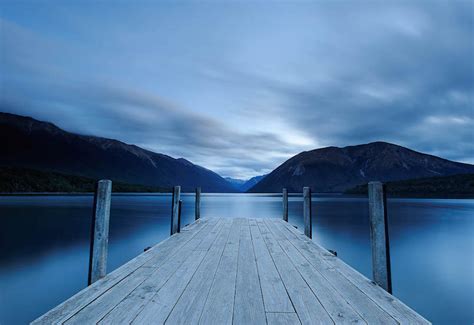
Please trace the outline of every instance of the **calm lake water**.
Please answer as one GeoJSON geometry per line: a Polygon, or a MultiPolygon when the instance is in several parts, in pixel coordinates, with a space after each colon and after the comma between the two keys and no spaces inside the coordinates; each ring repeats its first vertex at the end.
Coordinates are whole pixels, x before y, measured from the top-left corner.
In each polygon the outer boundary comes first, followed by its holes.
{"type": "MultiPolygon", "coordinates": [[[[93,196],[0,196],[0,324],[23,324],[29,322],[69,297],[87,285],[90,222],[93,196]]],[[[393,286],[394,295],[434,323],[441,324],[473,324],[474,317],[474,200],[410,199],[390,199],[388,205],[391,246],[393,286]]],[[[171,201],[171,195],[114,195],[112,199],[108,271],[113,270],[142,252],[145,248],[169,237],[171,201]]],[[[336,250],[340,258],[370,278],[371,274],[371,262],[367,199],[342,196],[313,195],[313,239],[326,248],[336,250]]],[[[247,194],[204,194],[202,200],[201,217],[281,217],[281,196],[247,194]]],[[[289,222],[302,229],[302,201],[299,195],[291,195],[289,205],[289,222]]],[[[183,225],[191,223],[194,217],[194,195],[183,195],[183,225]]]]}

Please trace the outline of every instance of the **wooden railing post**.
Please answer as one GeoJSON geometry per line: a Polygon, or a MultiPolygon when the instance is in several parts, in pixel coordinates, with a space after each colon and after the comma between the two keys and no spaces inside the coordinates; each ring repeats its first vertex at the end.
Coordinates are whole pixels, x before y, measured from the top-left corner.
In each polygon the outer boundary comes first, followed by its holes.
{"type": "Polygon", "coordinates": [[[178,227],[177,232],[180,233],[181,227],[181,221],[182,205],[182,200],[179,200],[179,204],[178,217],[178,227]]]}
{"type": "Polygon", "coordinates": [[[196,188],[195,199],[195,220],[201,219],[200,218],[200,214],[201,196],[201,188],[199,187],[196,188]]]}
{"type": "Polygon", "coordinates": [[[110,210],[112,186],[112,182],[109,180],[101,180],[97,182],[94,199],[92,220],[91,227],[90,255],[89,260],[88,286],[106,275],[106,271],[108,250],[108,238],[109,230],[110,210]]]}
{"type": "Polygon", "coordinates": [[[180,194],[180,186],[175,186],[173,190],[172,201],[172,205],[171,224],[171,228],[170,235],[172,235],[178,232],[178,226],[179,228],[178,221],[179,208],[180,194]]]}
{"type": "Polygon", "coordinates": [[[312,207],[311,198],[311,191],[310,187],[304,187],[303,190],[304,212],[303,210],[304,222],[304,226],[305,230],[304,232],[307,237],[312,238],[312,222],[311,211],[312,207]]]}
{"type": "Polygon", "coordinates": [[[283,206],[283,220],[287,222],[288,222],[288,193],[286,188],[283,188],[282,194],[283,206]]]}
{"type": "Polygon", "coordinates": [[[390,293],[392,293],[390,256],[389,243],[388,226],[387,213],[386,196],[384,186],[381,182],[370,182],[368,186],[369,206],[370,232],[372,252],[372,257],[373,279],[376,283],[390,293]]]}

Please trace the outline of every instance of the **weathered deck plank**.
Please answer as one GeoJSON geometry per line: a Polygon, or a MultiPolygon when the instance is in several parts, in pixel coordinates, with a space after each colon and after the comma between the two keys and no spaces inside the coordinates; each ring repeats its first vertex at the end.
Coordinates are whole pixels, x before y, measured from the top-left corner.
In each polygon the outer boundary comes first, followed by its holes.
{"type": "MultiPolygon", "coordinates": [[[[201,231],[171,256],[161,266],[157,268],[151,276],[133,291],[107,314],[98,324],[119,324],[128,323],[133,320],[144,307],[193,252],[193,249],[205,238],[214,235],[207,232],[201,231]]],[[[216,228],[220,225],[217,223],[211,223],[212,227],[216,228]]],[[[206,229],[210,230],[213,228],[209,227],[206,229]]]]}
{"type": "Polygon", "coordinates": [[[267,320],[267,324],[270,325],[299,325],[301,324],[298,317],[296,313],[277,313],[271,312],[266,314],[267,320]]]}
{"type": "Polygon", "coordinates": [[[199,323],[204,325],[209,324],[232,324],[234,300],[238,258],[240,234],[240,225],[242,220],[234,218],[231,231],[220,262],[211,288],[202,313],[201,318],[199,323]]]}
{"type": "Polygon", "coordinates": [[[266,312],[295,312],[290,299],[276,267],[268,250],[255,220],[250,220],[250,228],[256,259],[263,297],[265,309],[266,312]]]}
{"type": "Polygon", "coordinates": [[[258,223],[260,230],[274,261],[291,299],[295,309],[302,324],[332,324],[334,323],[329,315],[298,272],[288,257],[283,251],[279,245],[277,240],[268,229],[266,224],[260,219],[258,223]]]}
{"type": "MultiPolygon", "coordinates": [[[[429,322],[420,315],[370,280],[335,256],[320,246],[305,237],[290,225],[274,220],[275,223],[285,226],[287,231],[293,234],[296,239],[295,243],[305,242],[307,250],[305,255],[312,259],[318,256],[322,256],[326,265],[320,268],[332,271],[337,271],[341,274],[361,291],[365,294],[382,309],[398,322],[402,324],[429,324],[429,322]]],[[[357,303],[357,299],[351,301],[351,303],[357,303]]]]}
{"type": "Polygon", "coordinates": [[[223,228],[215,242],[210,249],[183,293],[174,307],[166,322],[170,324],[196,324],[198,323],[214,278],[215,273],[221,259],[224,248],[230,233],[232,220],[226,219],[223,228]]]}
{"type": "Polygon", "coordinates": [[[48,312],[32,322],[32,324],[58,324],[63,323],[82,309],[130,275],[136,270],[142,266],[151,259],[158,253],[163,254],[175,249],[180,242],[184,244],[194,236],[195,236],[209,224],[209,220],[200,222],[196,222],[186,227],[180,236],[172,236],[165,241],[161,242],[145,252],[139,255],[122,266],[109,274],[104,278],[92,284],[48,312]]]}
{"type": "Polygon", "coordinates": [[[430,324],[425,319],[400,301],[350,267],[287,223],[277,219],[201,219],[197,221],[80,292],[33,322],[35,324],[165,324],[330,324],[363,323],[376,324],[430,324]]]}
{"type": "Polygon", "coordinates": [[[242,224],[240,229],[241,233],[239,245],[239,249],[238,266],[236,283],[233,322],[237,324],[266,324],[266,319],[261,288],[255,256],[251,240],[250,227],[247,219],[245,219],[242,224]]]}
{"type": "Polygon", "coordinates": [[[132,324],[163,324],[166,320],[178,300],[207,254],[212,245],[217,238],[218,234],[222,231],[223,227],[219,227],[217,230],[215,229],[210,233],[215,232],[214,241],[207,240],[210,236],[206,237],[201,244],[205,243],[204,246],[199,244],[199,249],[194,250],[194,251],[183,264],[145,306],[133,321],[132,324]],[[207,245],[207,250],[203,249],[207,245]]]}
{"type": "MultiPolygon", "coordinates": [[[[365,323],[365,322],[362,318],[337,291],[326,278],[323,277],[320,272],[315,269],[295,247],[293,247],[289,240],[282,237],[281,232],[278,237],[280,246],[293,263],[295,267],[324,307],[336,324],[365,323]]],[[[274,227],[268,227],[274,234],[278,233],[274,227]]]]}
{"type": "MultiPolygon", "coordinates": [[[[109,290],[72,317],[71,319],[65,322],[65,324],[86,324],[95,323],[99,321],[112,309],[123,300],[129,297],[136,289],[138,287],[151,276],[156,268],[146,267],[146,266],[151,260],[153,265],[158,265],[160,266],[167,262],[170,258],[176,254],[183,254],[182,247],[197,237],[195,236],[186,236],[191,238],[189,241],[180,242],[174,246],[174,250],[167,251],[163,250],[159,253],[155,254],[150,260],[128,277],[116,285],[113,290],[109,290]]],[[[201,232],[198,234],[206,234],[201,232]]]]}
{"type": "MultiPolygon", "coordinates": [[[[367,296],[343,277],[336,272],[318,256],[312,254],[307,258],[300,252],[304,252],[305,247],[303,242],[281,239],[280,244],[287,254],[294,262],[309,285],[318,297],[335,322],[343,324],[354,322],[388,324],[396,324],[395,320],[382,310],[367,296]],[[301,251],[295,248],[296,245],[301,251]]],[[[277,228],[282,224],[273,224],[268,228],[275,233],[284,236],[277,228]]]]}

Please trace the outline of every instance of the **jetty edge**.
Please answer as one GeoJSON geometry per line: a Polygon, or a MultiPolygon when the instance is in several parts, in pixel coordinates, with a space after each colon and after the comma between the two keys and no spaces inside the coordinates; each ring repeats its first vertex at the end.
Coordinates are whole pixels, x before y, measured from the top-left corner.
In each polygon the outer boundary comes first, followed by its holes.
{"type": "MultiPolygon", "coordinates": [[[[283,191],[283,217],[271,218],[207,218],[202,216],[200,207],[193,223],[181,229],[180,187],[173,188],[170,237],[147,250],[109,274],[105,274],[106,260],[103,253],[107,251],[105,225],[98,218],[108,221],[109,182],[98,183],[94,211],[94,223],[100,226],[101,232],[91,226],[91,237],[100,234],[100,249],[95,249],[91,238],[91,261],[96,261],[98,272],[89,286],[32,322],[32,324],[219,324],[344,324],[348,323],[375,324],[429,324],[431,323],[391,294],[390,261],[386,205],[383,184],[375,182],[369,184],[369,214],[371,229],[374,281],[368,279],[311,239],[311,189],[303,189],[305,234],[288,223],[288,192],[283,191]],[[93,254],[99,254],[100,258],[94,258],[93,254]]],[[[196,207],[201,203],[201,190],[196,189],[196,207]]]]}

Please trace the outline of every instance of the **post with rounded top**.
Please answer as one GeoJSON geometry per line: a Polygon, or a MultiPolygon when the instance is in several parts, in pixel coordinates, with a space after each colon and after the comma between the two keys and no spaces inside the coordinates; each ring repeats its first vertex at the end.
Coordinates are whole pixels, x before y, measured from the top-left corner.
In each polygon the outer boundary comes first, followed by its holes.
{"type": "Polygon", "coordinates": [[[371,246],[372,248],[372,257],[373,279],[376,283],[390,293],[392,293],[391,274],[389,239],[387,214],[386,195],[384,185],[380,182],[370,182],[368,185],[369,209],[371,246]]]}
{"type": "Polygon", "coordinates": [[[283,208],[283,220],[287,222],[288,222],[288,193],[286,188],[283,188],[282,192],[283,208]]]}
{"type": "Polygon", "coordinates": [[[180,191],[180,186],[175,186],[173,190],[172,201],[171,225],[170,235],[172,235],[178,232],[179,224],[178,225],[179,219],[179,211],[180,191]]]}
{"type": "Polygon", "coordinates": [[[201,219],[200,218],[200,210],[201,192],[201,188],[199,187],[196,188],[195,197],[195,220],[201,219]]]}
{"type": "Polygon", "coordinates": [[[90,285],[106,275],[107,258],[108,250],[108,243],[109,225],[112,185],[112,181],[108,180],[101,180],[97,182],[93,206],[93,211],[91,227],[90,255],[89,260],[88,285],[90,285]]]}
{"type": "Polygon", "coordinates": [[[310,187],[304,187],[303,190],[304,212],[303,210],[304,222],[304,228],[305,228],[304,232],[307,237],[312,238],[312,222],[311,211],[312,207],[311,200],[311,191],[310,187]]]}

